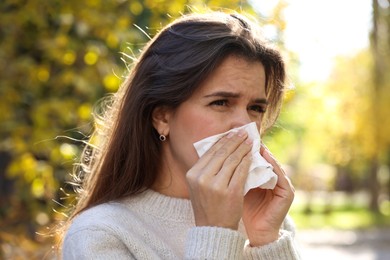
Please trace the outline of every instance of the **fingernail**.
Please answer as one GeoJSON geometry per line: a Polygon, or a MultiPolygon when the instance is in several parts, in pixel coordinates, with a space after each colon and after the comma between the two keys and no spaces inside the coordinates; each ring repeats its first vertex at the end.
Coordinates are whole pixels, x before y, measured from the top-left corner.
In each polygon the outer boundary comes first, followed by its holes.
{"type": "Polygon", "coordinates": [[[268,147],[262,142],[261,143],[261,144],[265,149],[269,151],[268,147]]]}
{"type": "Polygon", "coordinates": [[[239,130],[237,134],[238,134],[239,137],[242,137],[246,135],[248,133],[244,130],[242,129],[240,130],[239,130]]]}
{"type": "Polygon", "coordinates": [[[232,132],[228,133],[229,134],[225,137],[228,138],[232,138],[236,133],[235,132],[232,132]]]}
{"type": "Polygon", "coordinates": [[[265,148],[265,152],[269,154],[271,157],[275,159],[273,155],[270,151],[268,147],[263,143],[262,142],[262,146],[265,148]]]}
{"type": "Polygon", "coordinates": [[[246,144],[251,145],[253,144],[253,140],[249,138],[245,141],[246,144]]]}

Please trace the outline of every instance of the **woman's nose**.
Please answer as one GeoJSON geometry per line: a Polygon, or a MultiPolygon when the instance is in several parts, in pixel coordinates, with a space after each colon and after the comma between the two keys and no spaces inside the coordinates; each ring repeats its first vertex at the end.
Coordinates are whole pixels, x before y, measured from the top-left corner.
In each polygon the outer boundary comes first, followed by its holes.
{"type": "Polygon", "coordinates": [[[232,116],[231,120],[232,118],[231,124],[232,124],[231,128],[235,128],[240,127],[247,124],[251,123],[253,121],[250,116],[246,108],[245,110],[244,110],[236,111],[232,116]]]}

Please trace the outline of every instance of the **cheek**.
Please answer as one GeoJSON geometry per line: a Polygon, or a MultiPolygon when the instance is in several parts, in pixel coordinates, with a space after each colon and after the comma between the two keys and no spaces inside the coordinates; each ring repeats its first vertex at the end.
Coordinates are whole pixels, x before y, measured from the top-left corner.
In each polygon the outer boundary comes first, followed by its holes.
{"type": "Polygon", "coordinates": [[[197,110],[186,110],[185,113],[177,113],[173,122],[170,126],[171,150],[172,154],[180,164],[183,164],[187,171],[199,158],[192,144],[204,138],[229,130],[223,128],[223,124],[211,113],[206,111],[200,112],[197,110]]]}
{"type": "Polygon", "coordinates": [[[225,131],[223,127],[223,123],[219,122],[216,117],[212,117],[211,113],[201,113],[197,112],[197,113],[188,114],[180,121],[182,122],[181,127],[183,131],[182,133],[187,139],[191,144],[205,138],[225,131]]]}

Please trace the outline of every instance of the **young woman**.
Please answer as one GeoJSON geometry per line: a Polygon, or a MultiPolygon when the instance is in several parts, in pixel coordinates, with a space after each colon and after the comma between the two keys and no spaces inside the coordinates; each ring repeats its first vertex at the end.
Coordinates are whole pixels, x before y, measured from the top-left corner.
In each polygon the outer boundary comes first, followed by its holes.
{"type": "Polygon", "coordinates": [[[261,133],[273,124],[278,115],[285,83],[285,67],[279,52],[270,47],[262,38],[256,26],[241,15],[212,12],[207,14],[193,14],[181,17],[160,31],[145,48],[105,115],[101,129],[97,129],[94,137],[102,142],[91,154],[91,149],[87,149],[84,161],[85,174],[78,202],[72,215],[69,219],[62,247],[63,259],[287,259],[298,259],[299,255],[294,244],[294,231],[291,221],[286,217],[294,196],[294,189],[286,175],[266,148],[262,147],[259,152],[274,168],[279,180],[274,190],[252,189],[244,196],[244,186],[251,161],[252,142],[245,131],[226,135],[199,159],[193,144],[202,139],[255,121],[261,133]]]}

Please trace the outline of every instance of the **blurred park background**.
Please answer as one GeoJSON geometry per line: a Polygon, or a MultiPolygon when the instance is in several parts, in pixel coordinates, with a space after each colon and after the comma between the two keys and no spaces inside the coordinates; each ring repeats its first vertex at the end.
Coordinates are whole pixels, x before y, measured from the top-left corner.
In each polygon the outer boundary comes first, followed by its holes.
{"type": "Polygon", "coordinates": [[[285,166],[297,190],[296,198],[290,213],[297,225],[299,240],[306,256],[362,259],[389,259],[390,231],[390,9],[388,0],[331,1],[321,0],[310,1],[300,0],[301,8],[292,9],[294,1],[260,0],[252,1],[240,0],[66,0],[0,0],[0,240],[0,259],[52,259],[53,225],[64,216],[62,212],[69,206],[68,194],[72,194],[72,170],[94,125],[92,114],[99,99],[117,90],[127,71],[125,60],[137,55],[142,47],[162,26],[183,13],[221,7],[247,13],[259,20],[267,37],[282,50],[288,64],[290,81],[294,86],[286,95],[283,109],[276,126],[263,138],[267,145],[285,166]],[[303,35],[321,35],[324,29],[330,31],[328,45],[319,45],[313,53],[307,48],[306,57],[318,63],[305,63],[305,53],[299,53],[288,46],[292,39],[303,47],[307,43],[303,35]],[[319,8],[326,2],[331,3],[331,9],[323,9],[326,18],[318,27],[310,6],[319,8]],[[346,54],[338,54],[327,61],[322,55],[348,41],[351,48],[346,54]],[[352,34],[360,33],[367,43],[352,49],[352,34]],[[298,30],[289,33],[289,19],[300,21],[298,30]],[[365,2],[367,17],[360,17],[357,3],[365,2]],[[365,30],[356,20],[351,22],[354,13],[368,24],[365,30]],[[342,33],[332,35],[332,28],[341,27],[347,25],[342,33]],[[342,14],[343,19],[336,20],[334,13],[342,14]]]}

